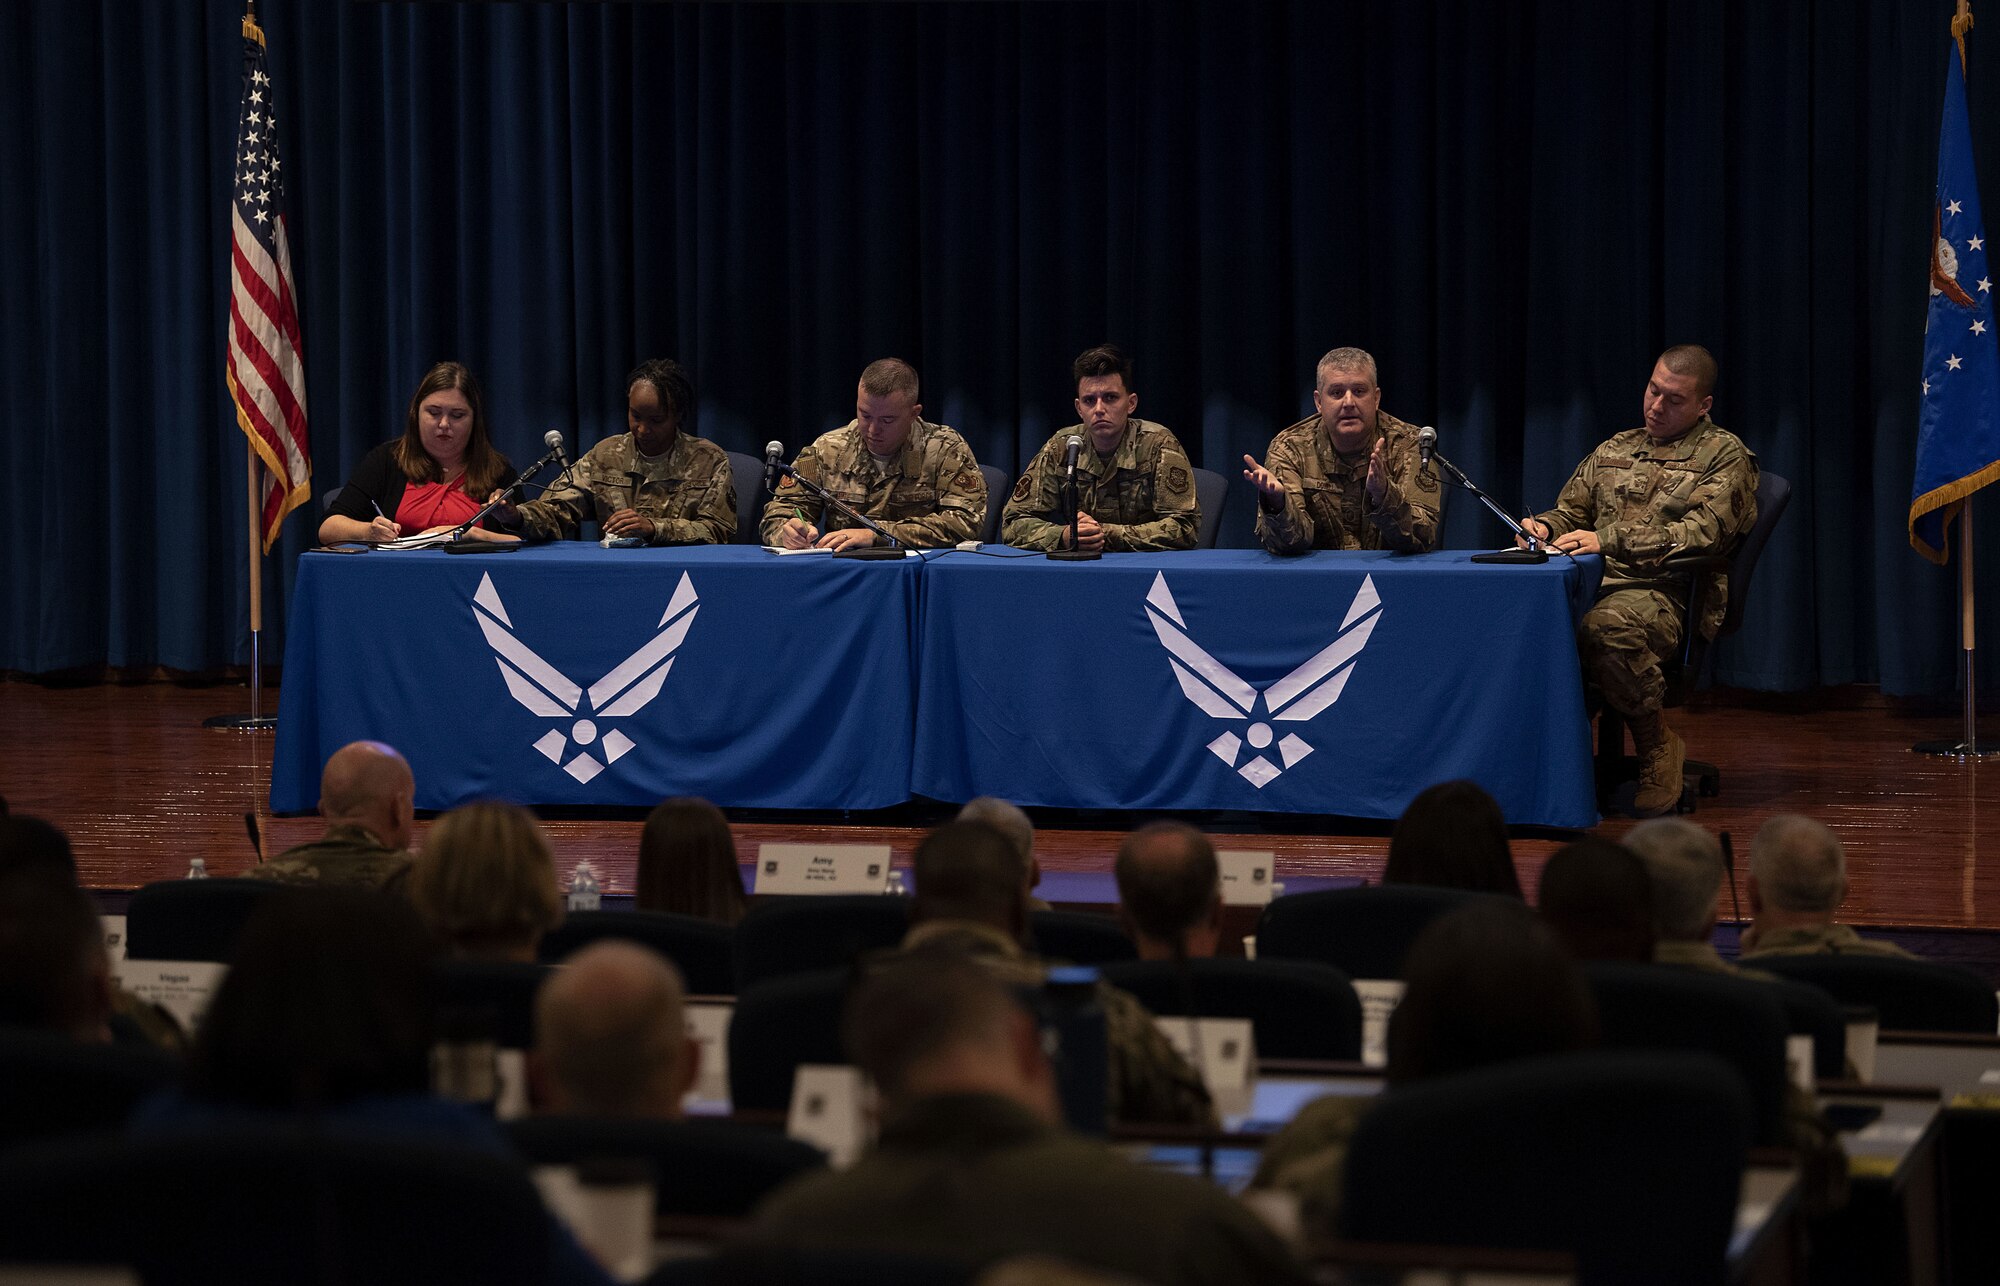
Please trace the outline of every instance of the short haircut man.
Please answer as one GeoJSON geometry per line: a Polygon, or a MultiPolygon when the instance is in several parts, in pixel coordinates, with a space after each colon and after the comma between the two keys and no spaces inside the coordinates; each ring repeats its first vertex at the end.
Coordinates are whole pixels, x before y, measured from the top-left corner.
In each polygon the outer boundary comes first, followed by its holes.
{"type": "Polygon", "coordinates": [[[578,952],[542,986],[536,1000],[536,1060],[539,1086],[555,1112],[578,1115],[669,1120],[682,1116],[682,1101],[698,1072],[699,1049],[685,1031],[684,986],[677,970],[655,952],[634,943],[604,940],[578,952]]]}
{"type": "Polygon", "coordinates": [[[1623,843],[1644,860],[1652,885],[1655,929],[1661,942],[1706,942],[1713,933],[1725,870],[1719,841],[1703,827],[1675,816],[1645,821],[1626,834],[1623,843]]]}
{"type": "Polygon", "coordinates": [[[1579,960],[1652,961],[1655,942],[1652,884],[1645,862],[1625,846],[1598,837],[1586,837],[1560,848],[1543,867],[1537,895],[1537,911],[1579,960]]]}
{"type": "Polygon", "coordinates": [[[1658,360],[1670,373],[1691,377],[1695,382],[1695,394],[1697,398],[1705,398],[1712,394],[1718,380],[1719,370],[1717,361],[1704,346],[1693,344],[1682,344],[1670,347],[1661,354],[1658,360]]]}
{"type": "Polygon", "coordinates": [[[1034,854],[1035,829],[1032,822],[1022,810],[1008,801],[992,796],[980,796],[966,803],[956,817],[955,821],[983,824],[1000,833],[1014,850],[1020,862],[1025,884],[1030,888],[1038,881],[1039,871],[1034,854]]]}
{"type": "Polygon", "coordinates": [[[859,382],[860,389],[867,394],[879,397],[902,393],[911,404],[919,401],[920,381],[917,371],[911,364],[898,358],[888,357],[871,362],[862,372],[859,382]]]}
{"type": "Polygon", "coordinates": [[[322,774],[319,810],[328,824],[321,838],[295,847],[246,872],[251,876],[288,883],[382,888],[402,879],[411,863],[407,850],[414,833],[414,778],[406,759],[392,747],[376,741],[357,741],[341,747],[328,759],[322,774]]]}
{"type": "Polygon", "coordinates": [[[1358,347],[1344,346],[1331,349],[1321,357],[1316,365],[1316,375],[1322,384],[1327,374],[1334,372],[1365,374],[1370,384],[1379,384],[1378,366],[1372,354],[1358,347]]]}
{"type": "Polygon", "coordinates": [[[920,949],[906,954],[871,973],[852,993],[843,1020],[843,1041],[851,1060],[875,1083],[892,1112],[916,1097],[941,1093],[990,1092],[1012,1099],[1052,1126],[1061,1120],[1052,1073],[1040,1046],[1036,1024],[1000,977],[971,958],[950,951],[920,949]]]}
{"type": "Polygon", "coordinates": [[[1117,376],[1129,392],[1133,387],[1133,364],[1130,358],[1115,345],[1103,344],[1085,350],[1072,363],[1073,382],[1080,382],[1087,379],[1117,376]]]}
{"type": "Polygon", "coordinates": [[[1752,840],[1746,891],[1754,923],[1741,937],[1744,956],[1775,954],[1858,954],[1909,958],[1910,953],[1890,942],[1863,938],[1850,927],[1835,924],[1835,916],[1849,889],[1843,846],[1837,836],[1818,820],[1795,814],[1780,814],[1767,820],[1752,840]]]}
{"type": "Polygon", "coordinates": [[[1120,845],[1114,865],[1120,900],[1120,915],[1143,960],[1205,958],[1215,955],[1222,901],[1219,867],[1212,842],[1196,828],[1176,821],[1156,821],[1139,828],[1120,845]]]}
{"type": "Polygon", "coordinates": [[[956,821],[938,827],[921,841],[913,855],[912,871],[916,886],[912,904],[912,921],[963,920],[1001,930],[1017,941],[1025,934],[1027,890],[1016,850],[1001,833],[984,823],[956,821]]]}

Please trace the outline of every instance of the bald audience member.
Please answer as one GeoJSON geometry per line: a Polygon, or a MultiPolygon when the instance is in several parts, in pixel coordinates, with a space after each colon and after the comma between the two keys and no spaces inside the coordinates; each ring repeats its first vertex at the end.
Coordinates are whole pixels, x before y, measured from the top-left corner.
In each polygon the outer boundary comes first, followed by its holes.
{"type": "Polygon", "coordinates": [[[1032,822],[1020,807],[998,797],[982,796],[965,803],[955,820],[984,824],[999,832],[1008,842],[1020,860],[1026,886],[1030,891],[1028,903],[1030,911],[1051,909],[1048,903],[1034,896],[1031,891],[1040,885],[1041,870],[1034,852],[1035,830],[1032,822]]]}
{"type": "Polygon", "coordinates": [[[579,951],[541,987],[536,1000],[535,1082],[545,1105],[552,1112],[571,1115],[671,1120],[682,1117],[682,1103],[699,1070],[699,1046],[685,1033],[684,986],[677,970],[657,953],[631,942],[603,941],[579,951]]]}
{"type": "Polygon", "coordinates": [[[1759,830],[1751,845],[1747,890],[1753,922],[1742,938],[1743,955],[1859,954],[1911,959],[1916,957],[1893,943],[1862,938],[1853,928],[1834,923],[1834,918],[1849,889],[1842,843],[1826,825],[1805,816],[1786,814],[1772,817],[1759,830]]]}
{"type": "Polygon", "coordinates": [[[761,1208],[750,1234],[758,1244],[814,1250],[895,1253],[972,1270],[1024,1252],[1045,1254],[1159,1285],[1300,1282],[1303,1276],[1273,1234],[1221,1188],[1192,1178],[1143,1167],[1063,1128],[1055,1078],[1036,1022],[1004,981],[973,961],[947,952],[923,951],[882,966],[855,989],[846,1009],[843,1034],[849,1057],[873,1080],[882,1097],[881,1131],[875,1147],[848,1171],[815,1173],[780,1190],[761,1208]]]}
{"type": "Polygon", "coordinates": [[[292,848],[245,874],[286,883],[381,888],[401,882],[411,863],[408,848],[414,825],[414,778],[408,763],[394,748],[380,742],[356,741],[343,747],[327,760],[322,776],[319,812],[329,825],[320,839],[292,848]]]}
{"type": "Polygon", "coordinates": [[[1139,828],[1120,845],[1114,866],[1119,896],[1119,918],[1143,960],[1213,958],[1220,935],[1222,897],[1219,867],[1213,845],[1205,834],[1182,822],[1158,821],[1139,828]]]}
{"type": "Polygon", "coordinates": [[[1628,848],[1605,839],[1590,836],[1557,849],[1541,871],[1536,910],[1577,960],[1647,962],[1654,959],[1655,935],[1651,882],[1644,862],[1628,848]]]}
{"type": "MultiPolygon", "coordinates": [[[[953,822],[937,828],[920,843],[913,856],[915,890],[911,903],[911,927],[902,944],[902,952],[946,952],[973,958],[1011,984],[1040,986],[1048,965],[1023,947],[1029,924],[1026,889],[1014,851],[1000,834],[982,823],[953,822]]],[[[1134,996],[1099,979],[1095,995],[1105,1015],[1108,1062],[1107,1110],[1113,1121],[1129,1124],[1213,1124],[1209,1095],[1201,1079],[1159,1031],[1156,1020],[1134,996]]]]}
{"type": "Polygon", "coordinates": [[[1678,817],[1661,817],[1642,822],[1626,834],[1622,843],[1639,856],[1646,866],[1652,890],[1656,962],[1766,980],[1773,976],[1763,971],[1745,969],[1723,960],[1711,942],[1719,911],[1725,868],[1719,840],[1702,826],[1678,817]]]}

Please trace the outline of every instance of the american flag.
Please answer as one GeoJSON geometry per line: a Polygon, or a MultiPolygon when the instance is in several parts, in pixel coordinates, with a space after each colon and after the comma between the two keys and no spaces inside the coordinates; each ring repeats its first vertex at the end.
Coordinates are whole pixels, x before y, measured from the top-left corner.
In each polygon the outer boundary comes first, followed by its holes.
{"type": "Polygon", "coordinates": [[[243,19],[244,60],[231,215],[231,296],[226,375],[239,424],[265,469],[261,514],[264,550],[268,551],[286,514],[310,498],[310,459],[300,330],[283,205],[283,189],[272,88],[266,68],[265,35],[253,18],[243,19]]]}

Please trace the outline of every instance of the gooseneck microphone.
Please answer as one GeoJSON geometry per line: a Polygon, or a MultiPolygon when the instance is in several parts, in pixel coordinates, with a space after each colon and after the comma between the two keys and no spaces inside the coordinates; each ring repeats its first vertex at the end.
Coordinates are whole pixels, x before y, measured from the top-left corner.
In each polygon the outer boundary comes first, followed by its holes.
{"type": "Polygon", "coordinates": [[[775,440],[766,443],[764,462],[763,489],[768,494],[775,494],[778,483],[778,468],[783,452],[782,442],[775,440]]]}
{"type": "Polygon", "coordinates": [[[1066,439],[1065,452],[1065,480],[1073,480],[1084,441],[1083,436],[1076,434],[1072,434],[1066,439]]]}
{"type": "Polygon", "coordinates": [[[566,472],[572,466],[566,454],[564,438],[559,430],[551,429],[544,436],[544,442],[560,468],[566,472]]]}
{"type": "Polygon", "coordinates": [[[1431,462],[1436,443],[1437,435],[1435,427],[1425,426],[1419,429],[1417,436],[1417,446],[1420,464],[1427,465],[1431,462]]]}

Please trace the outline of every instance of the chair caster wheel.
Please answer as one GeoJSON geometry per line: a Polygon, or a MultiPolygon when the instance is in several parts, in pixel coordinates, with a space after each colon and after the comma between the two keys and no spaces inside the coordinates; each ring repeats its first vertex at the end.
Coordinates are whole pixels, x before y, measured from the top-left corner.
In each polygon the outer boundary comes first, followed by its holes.
{"type": "Polygon", "coordinates": [[[1719,776],[1705,776],[1699,779],[1698,790],[1700,796],[1706,798],[1716,798],[1720,793],[1719,776]]]}

